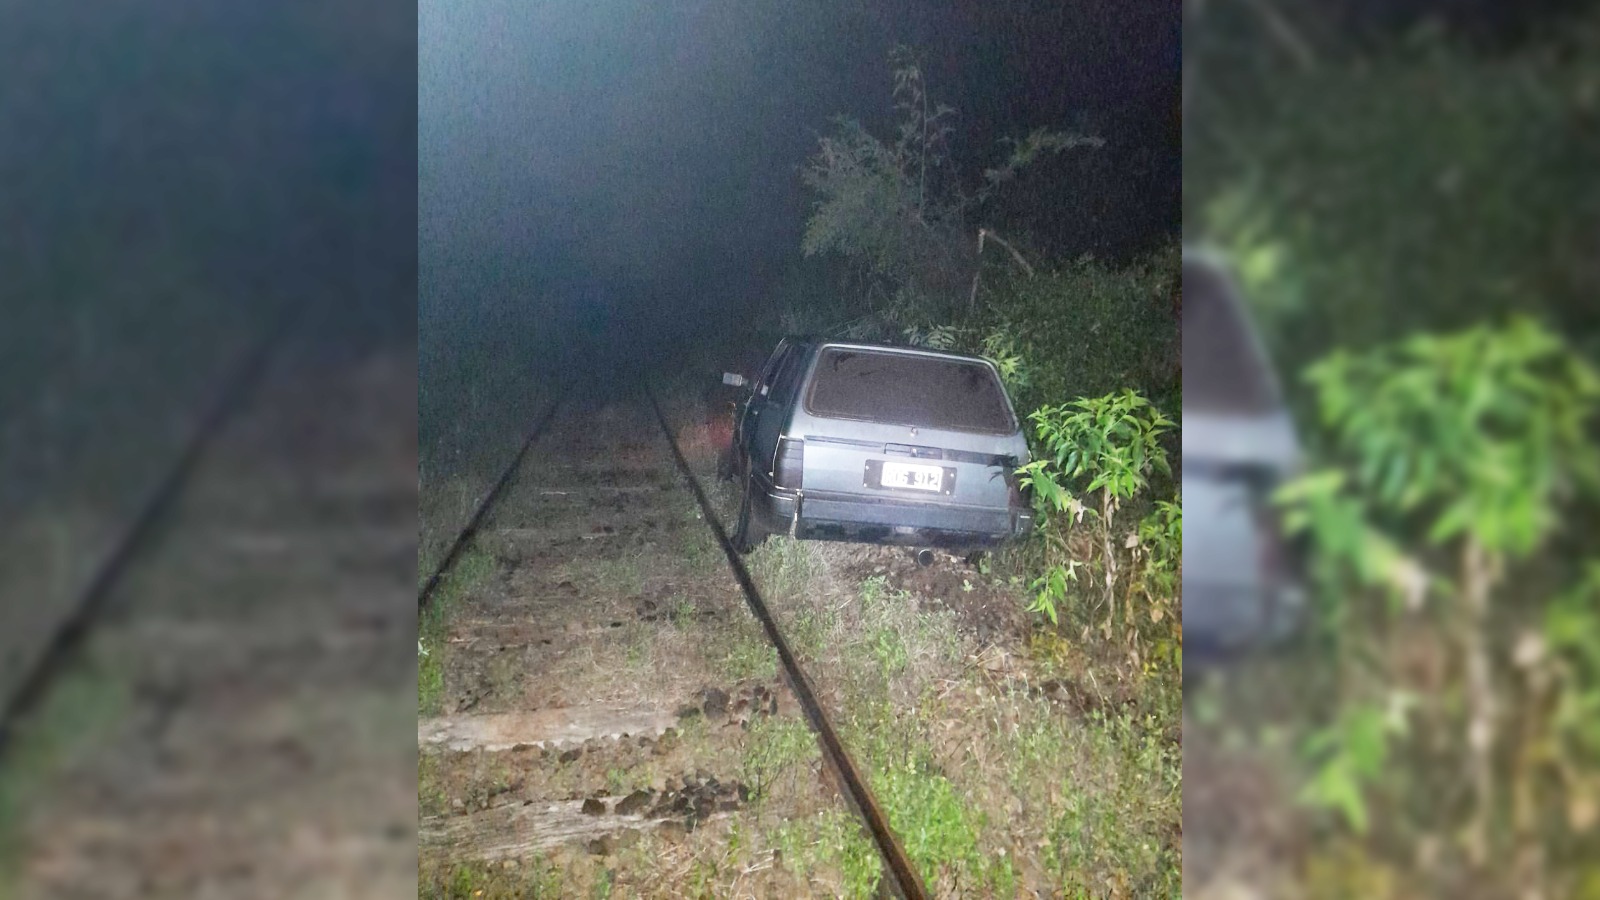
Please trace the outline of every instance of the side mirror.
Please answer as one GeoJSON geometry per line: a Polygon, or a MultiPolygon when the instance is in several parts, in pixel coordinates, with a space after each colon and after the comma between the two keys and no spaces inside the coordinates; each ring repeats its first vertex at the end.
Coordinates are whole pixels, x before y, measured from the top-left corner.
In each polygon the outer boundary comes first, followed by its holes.
{"type": "Polygon", "coordinates": [[[722,383],[727,386],[742,388],[748,386],[748,381],[743,375],[729,372],[724,372],[722,376],[722,383]]]}

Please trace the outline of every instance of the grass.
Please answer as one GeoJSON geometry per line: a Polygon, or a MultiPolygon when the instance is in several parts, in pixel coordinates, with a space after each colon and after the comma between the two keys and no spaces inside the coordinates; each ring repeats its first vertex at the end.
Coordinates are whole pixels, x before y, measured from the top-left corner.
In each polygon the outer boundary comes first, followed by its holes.
{"type": "MultiPolygon", "coordinates": [[[[546,390],[530,382],[527,370],[511,362],[515,357],[505,353],[463,354],[456,339],[419,348],[419,362],[425,375],[419,382],[418,412],[419,538],[417,559],[419,587],[432,573],[498,473],[514,453],[520,436],[548,401],[546,390]],[[483,402],[482,397],[496,397],[495,403],[483,402]]],[[[494,555],[482,547],[469,546],[436,591],[428,612],[419,620],[419,641],[427,654],[419,653],[418,715],[436,715],[443,692],[444,659],[450,651],[443,641],[453,605],[494,569],[494,555]]]]}
{"type": "Polygon", "coordinates": [[[807,874],[836,873],[839,880],[833,887],[837,896],[849,898],[867,898],[876,896],[882,873],[882,865],[876,849],[852,813],[839,809],[830,809],[811,816],[786,822],[773,832],[770,839],[784,866],[807,874]]]}
{"type": "Polygon", "coordinates": [[[754,623],[741,623],[729,640],[728,648],[718,661],[717,670],[728,680],[736,682],[752,679],[766,681],[776,678],[778,661],[776,652],[760,633],[754,623]]]}
{"type": "Polygon", "coordinates": [[[805,591],[819,572],[810,546],[782,535],[769,538],[747,558],[747,567],[769,601],[781,597],[793,597],[805,591]]]}
{"type": "Polygon", "coordinates": [[[880,607],[883,600],[891,594],[887,578],[881,575],[877,575],[866,579],[861,583],[857,593],[861,609],[864,614],[869,613],[880,607]]]}
{"type": "MultiPolygon", "coordinates": [[[[637,784],[641,783],[637,774],[637,768],[631,769],[609,768],[606,774],[606,780],[607,788],[613,795],[622,796],[634,789],[637,784]]],[[[648,778],[643,778],[643,783],[648,783],[648,778]]]]}
{"type": "Polygon", "coordinates": [[[1118,885],[1126,895],[1146,897],[1177,897],[1181,895],[1181,852],[1164,832],[1181,817],[1181,759],[1151,730],[1128,715],[1109,716],[1094,711],[1073,735],[1058,731],[1048,724],[1035,723],[1032,739],[1054,745],[1074,757],[1078,765],[1101,774],[1103,781],[1091,790],[1083,790],[1078,782],[1062,785],[1063,804],[1049,823],[1045,862],[1069,893],[1088,894],[1108,884],[1118,885]]]}
{"type": "Polygon", "coordinates": [[[627,623],[622,639],[625,645],[624,656],[625,668],[630,672],[643,676],[656,668],[656,640],[652,628],[645,623],[634,620],[627,623]]]}
{"type": "Polygon", "coordinates": [[[825,649],[829,636],[838,625],[838,617],[836,612],[830,608],[819,609],[807,608],[799,611],[785,633],[792,649],[801,659],[817,658],[825,649]]]}
{"type": "Polygon", "coordinates": [[[579,575],[597,594],[624,597],[633,597],[643,592],[645,578],[639,555],[625,554],[586,563],[579,575]]]}
{"type": "Polygon", "coordinates": [[[83,749],[101,746],[128,706],[128,685],[108,673],[86,666],[63,673],[33,715],[14,732],[0,776],[0,883],[20,883],[20,835],[23,823],[33,805],[41,801],[43,792],[65,772],[83,749]]]}
{"type": "Polygon", "coordinates": [[[872,655],[885,679],[889,679],[903,671],[907,667],[909,660],[905,642],[900,632],[891,626],[883,624],[872,631],[869,645],[872,655]]]}
{"type": "Polygon", "coordinates": [[[542,857],[523,860],[509,869],[501,863],[482,861],[440,862],[424,862],[419,868],[418,897],[442,900],[538,900],[563,897],[563,886],[558,871],[542,857]]]}
{"type": "Polygon", "coordinates": [[[841,639],[858,646],[875,665],[881,687],[896,691],[896,697],[917,697],[931,678],[961,664],[963,654],[956,624],[950,613],[918,611],[916,598],[908,591],[893,589],[882,575],[864,580],[856,590],[856,613],[851,628],[831,640],[841,639]]]}
{"type": "Polygon", "coordinates": [[[696,752],[702,751],[710,746],[711,734],[711,726],[704,717],[694,717],[686,721],[681,722],[677,727],[678,741],[680,748],[694,748],[696,752]]]}
{"type": "MultiPolygon", "coordinates": [[[[1121,896],[1171,896],[1181,865],[1174,838],[1178,816],[1176,752],[1135,715],[1097,721],[1050,703],[969,663],[979,646],[959,627],[958,612],[940,610],[884,578],[849,581],[830,568],[827,546],[775,537],[746,559],[752,573],[838,722],[846,742],[930,887],[940,896],[1107,895],[1107,884],[1120,884],[1121,896]]],[[[873,897],[883,877],[875,850],[851,812],[817,785],[819,760],[815,738],[799,719],[761,717],[745,731],[716,731],[734,741],[715,749],[719,776],[735,775],[751,789],[751,817],[706,828],[687,843],[646,835],[638,846],[609,857],[563,856],[563,896],[627,896],[641,871],[658,871],[670,859],[672,874],[663,889],[681,896],[726,895],[771,861],[776,885],[847,897],[873,897]]],[[[749,615],[702,617],[707,600],[690,588],[675,587],[655,598],[672,626],[657,631],[699,652],[714,677],[736,682],[776,677],[776,656],[749,615]]],[[[509,871],[486,865],[451,866],[440,861],[418,873],[421,896],[552,896],[558,888],[543,862],[509,871]]],[[[642,560],[628,555],[568,575],[602,580],[607,593],[634,594],[652,571],[642,560]]],[[[722,567],[699,522],[669,545],[690,566],[722,567]]],[[[601,782],[593,769],[554,763],[540,793],[591,790],[601,782]]],[[[608,632],[616,652],[606,658],[620,670],[647,670],[652,663],[630,629],[608,632]]],[[[452,801],[433,770],[438,761],[419,762],[419,809],[447,809],[452,801]]],[[[603,783],[615,796],[655,781],[648,763],[636,771],[604,770],[603,783]]],[[[693,717],[676,733],[674,758],[701,741],[715,745],[705,718],[693,717]]],[[[1013,647],[1011,656],[1034,677],[1062,653],[1029,660],[1026,647],[1013,647]]],[[[449,791],[494,790],[494,773],[484,768],[449,791]]],[[[992,576],[972,575],[973,589],[992,590],[992,576]]],[[[707,485],[720,500],[728,500],[726,485],[707,485]]],[[[1089,665],[1089,654],[1077,653],[1073,665],[1089,665]]]]}
{"type": "Polygon", "coordinates": [[[749,729],[740,763],[741,780],[750,788],[752,801],[758,803],[766,799],[773,785],[785,778],[791,787],[801,768],[809,769],[820,762],[820,751],[815,737],[806,723],[798,719],[762,717],[755,720],[749,729]]]}
{"type": "Polygon", "coordinates": [[[675,628],[681,631],[687,631],[693,627],[698,619],[698,609],[695,603],[687,598],[678,598],[672,606],[670,613],[670,618],[675,628]]]}
{"type": "Polygon", "coordinates": [[[689,521],[679,533],[679,553],[690,573],[697,575],[714,574],[726,565],[724,556],[708,528],[701,521],[689,521]]]}
{"type": "Polygon", "coordinates": [[[448,810],[448,793],[443,781],[442,763],[438,754],[424,751],[418,754],[418,807],[419,817],[442,815],[448,810]]]}
{"type": "Polygon", "coordinates": [[[437,715],[443,695],[445,660],[450,651],[445,639],[448,632],[448,623],[454,608],[463,597],[495,572],[496,562],[493,556],[475,546],[469,546],[442,580],[419,624],[418,713],[422,716],[437,715]]]}
{"type": "Polygon", "coordinates": [[[422,752],[418,760],[418,817],[448,814],[455,801],[460,801],[466,812],[489,808],[497,797],[511,789],[513,784],[511,769],[503,755],[479,750],[450,756],[436,752],[422,752]],[[452,781],[446,779],[450,773],[457,777],[452,781]]]}
{"type": "Polygon", "coordinates": [[[963,892],[978,889],[1004,896],[1015,895],[1015,868],[1008,856],[986,854],[980,846],[979,834],[987,829],[987,819],[942,771],[917,715],[892,701],[863,699],[851,704],[848,718],[841,728],[844,740],[866,772],[867,780],[907,853],[930,886],[943,883],[963,892]]]}
{"type": "Polygon", "coordinates": [[[509,789],[511,784],[509,771],[504,762],[497,759],[465,786],[462,797],[468,810],[486,809],[493,798],[509,789]]]}
{"type": "MultiPolygon", "coordinates": [[[[823,546],[776,538],[752,555],[752,572],[836,717],[842,736],[931,890],[949,895],[1010,897],[1031,890],[1067,897],[1179,897],[1181,888],[1181,756],[1166,727],[1178,713],[1177,696],[1149,687],[1118,687],[1131,703],[1066,708],[1027,690],[1049,677],[1068,678],[1111,694],[1116,673],[1097,667],[1094,647],[1060,635],[1012,647],[1010,654],[1021,673],[999,678],[966,663],[980,648],[951,611],[919,609],[919,598],[879,575],[852,583],[831,575],[823,546]]],[[[834,887],[843,896],[869,896],[879,876],[870,847],[824,815],[790,823],[772,839],[796,865],[833,873],[844,880],[834,887]],[[861,866],[851,855],[864,848],[861,866]]]]}

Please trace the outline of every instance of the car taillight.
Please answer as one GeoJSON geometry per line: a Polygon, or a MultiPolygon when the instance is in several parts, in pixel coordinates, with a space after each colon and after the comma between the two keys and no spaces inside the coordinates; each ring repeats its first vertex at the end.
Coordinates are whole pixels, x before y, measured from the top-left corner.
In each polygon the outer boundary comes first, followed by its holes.
{"type": "Polygon", "coordinates": [[[790,489],[801,488],[803,464],[803,440],[783,438],[779,442],[773,475],[775,486],[790,489]]]}
{"type": "Polygon", "coordinates": [[[1004,479],[1008,489],[1008,499],[1010,507],[1014,510],[1023,509],[1031,509],[1031,492],[1025,492],[1021,486],[1014,472],[1008,467],[1004,479]]]}

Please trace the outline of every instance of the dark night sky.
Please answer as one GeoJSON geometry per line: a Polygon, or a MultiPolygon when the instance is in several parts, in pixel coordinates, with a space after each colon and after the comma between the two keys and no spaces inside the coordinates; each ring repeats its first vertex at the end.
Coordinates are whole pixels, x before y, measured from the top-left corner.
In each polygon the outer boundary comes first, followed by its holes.
{"type": "Polygon", "coordinates": [[[756,308],[775,277],[796,258],[807,204],[797,173],[834,114],[850,114],[887,134],[891,85],[888,52],[902,42],[922,53],[931,94],[958,109],[956,148],[970,157],[969,173],[997,160],[999,139],[1043,126],[1067,129],[1082,123],[1109,141],[1094,157],[1054,160],[1033,175],[1028,209],[1011,210],[1063,257],[1090,249],[1113,257],[1145,248],[1179,230],[1179,11],[1177,3],[1092,0],[1080,3],[932,3],[895,0],[625,2],[484,0],[470,4],[425,0],[419,5],[419,310],[425,341],[449,345],[488,321],[561,335],[561,322],[609,303],[619,339],[679,323],[681,337],[718,330],[731,312],[756,308]]]}

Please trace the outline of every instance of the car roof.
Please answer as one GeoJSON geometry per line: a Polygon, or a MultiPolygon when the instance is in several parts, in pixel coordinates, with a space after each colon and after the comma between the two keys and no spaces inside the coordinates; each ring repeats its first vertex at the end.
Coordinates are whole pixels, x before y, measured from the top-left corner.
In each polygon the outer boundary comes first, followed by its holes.
{"type": "Polygon", "coordinates": [[[884,351],[920,355],[992,365],[989,361],[982,356],[910,345],[848,340],[825,340],[807,336],[788,336],[783,340],[816,349],[845,349],[869,351],[884,351]]]}

